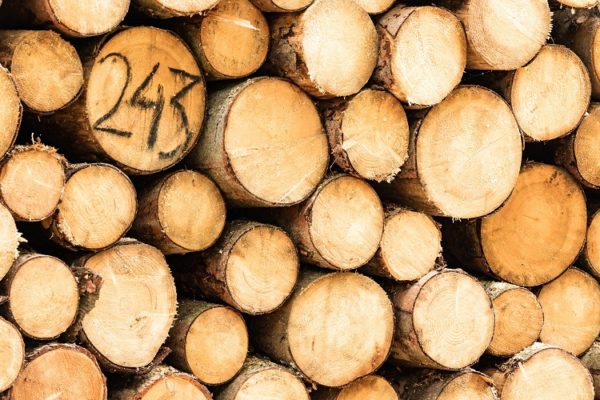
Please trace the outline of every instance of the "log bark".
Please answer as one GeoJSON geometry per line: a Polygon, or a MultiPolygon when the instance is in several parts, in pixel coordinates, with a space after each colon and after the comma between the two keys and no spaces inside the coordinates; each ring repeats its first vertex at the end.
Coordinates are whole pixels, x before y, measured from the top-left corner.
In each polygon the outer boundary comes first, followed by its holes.
{"type": "Polygon", "coordinates": [[[593,380],[594,386],[595,398],[596,400],[600,399],[600,342],[596,341],[588,351],[582,356],[581,360],[584,366],[589,370],[593,380]]]}
{"type": "Polygon", "coordinates": [[[141,0],[133,0],[133,8],[153,18],[164,19],[178,17],[189,17],[198,14],[200,14],[214,7],[220,1],[218,0],[141,0]]]}
{"type": "Polygon", "coordinates": [[[373,77],[375,82],[383,86],[411,108],[423,108],[439,103],[459,84],[465,68],[467,56],[467,44],[464,30],[459,20],[450,12],[442,8],[433,6],[411,7],[401,4],[389,11],[378,20],[379,47],[379,58],[373,77]]]}
{"type": "Polygon", "coordinates": [[[22,336],[18,329],[9,322],[0,317],[0,347],[2,351],[0,354],[0,392],[8,389],[17,378],[21,370],[24,361],[25,351],[25,345],[22,336]]]}
{"type": "Polygon", "coordinates": [[[225,224],[226,212],[225,204],[218,188],[211,180],[198,172],[186,170],[176,170],[156,179],[144,186],[138,197],[139,209],[132,227],[133,232],[143,241],[159,248],[165,254],[181,254],[200,251],[204,250],[213,245],[220,235],[225,224]]]}
{"type": "Polygon", "coordinates": [[[19,255],[18,247],[20,242],[23,241],[20,234],[17,229],[14,219],[10,212],[4,206],[0,205],[0,280],[7,274],[13,263],[19,255]]]}
{"type": "Polygon", "coordinates": [[[229,203],[235,207],[278,207],[296,204],[310,195],[323,177],[328,164],[328,146],[318,113],[310,98],[294,85],[279,78],[259,77],[250,79],[215,92],[209,98],[207,122],[199,142],[188,158],[188,163],[204,172],[218,184],[229,203]]]}
{"type": "Polygon", "coordinates": [[[298,12],[303,10],[313,3],[314,0],[251,0],[254,5],[264,12],[270,12],[285,13],[298,12]]]}
{"type": "Polygon", "coordinates": [[[451,373],[431,370],[422,370],[400,378],[396,384],[401,397],[400,398],[404,400],[458,400],[462,399],[485,400],[499,400],[496,390],[490,378],[483,374],[472,369],[466,369],[460,371],[451,373]]]}
{"type": "Polygon", "coordinates": [[[320,385],[335,387],[343,386],[373,372],[385,361],[391,344],[394,321],[392,306],[386,294],[377,283],[366,277],[355,273],[326,273],[309,270],[304,270],[292,296],[282,307],[273,313],[253,318],[250,323],[252,336],[258,349],[273,359],[294,365],[306,378],[320,385]]]}
{"type": "Polygon", "coordinates": [[[588,204],[588,211],[590,216],[588,226],[585,245],[581,256],[581,260],[583,264],[591,274],[600,279],[600,214],[596,206],[588,204]]]}
{"type": "Polygon", "coordinates": [[[439,104],[428,110],[424,117],[415,121],[411,129],[409,157],[402,170],[391,183],[377,185],[378,192],[385,198],[425,213],[456,218],[473,218],[488,214],[501,205],[513,189],[518,175],[522,154],[521,135],[516,121],[506,102],[492,91],[478,86],[460,86],[439,104]],[[503,155],[500,159],[497,154],[503,155]]]}
{"type": "Polygon", "coordinates": [[[217,304],[193,300],[183,300],[179,306],[177,319],[171,330],[166,344],[172,351],[168,361],[180,369],[193,374],[203,383],[209,385],[221,385],[232,379],[241,370],[247,355],[249,338],[244,320],[240,314],[228,307],[217,304]]]}
{"type": "Polygon", "coordinates": [[[369,375],[343,388],[328,388],[320,387],[312,396],[312,400],[399,400],[401,399],[392,384],[383,377],[375,375],[369,375]]]}
{"type": "Polygon", "coordinates": [[[14,79],[8,70],[0,65],[0,90],[3,94],[0,104],[0,161],[10,151],[14,144],[20,128],[23,110],[16,84],[14,79]]]}
{"type": "Polygon", "coordinates": [[[587,225],[587,218],[585,196],[575,179],[559,167],[538,163],[528,163],[523,167],[514,190],[504,205],[494,213],[479,220],[444,224],[443,231],[444,245],[465,268],[499,278],[515,285],[530,287],[542,285],[554,279],[567,269],[576,259],[584,244],[587,225]]]}

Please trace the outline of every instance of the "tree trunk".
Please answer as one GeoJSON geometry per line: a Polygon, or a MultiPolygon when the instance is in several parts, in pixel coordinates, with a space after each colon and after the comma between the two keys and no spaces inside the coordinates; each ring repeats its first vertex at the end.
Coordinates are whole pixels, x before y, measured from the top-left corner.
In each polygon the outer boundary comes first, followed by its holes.
{"type": "Polygon", "coordinates": [[[343,386],[375,371],[387,358],[393,334],[393,313],[392,306],[386,294],[377,283],[362,275],[355,273],[326,273],[305,269],[290,300],[274,313],[252,318],[250,331],[258,349],[272,358],[288,364],[292,364],[310,380],[321,385],[335,387],[343,386]]]}
{"type": "Polygon", "coordinates": [[[207,122],[199,142],[188,158],[189,164],[203,171],[218,184],[230,204],[235,207],[280,207],[298,203],[310,195],[323,177],[328,164],[328,147],[318,113],[310,98],[294,85],[279,78],[256,77],[214,92],[209,99],[207,122]]]}
{"type": "Polygon", "coordinates": [[[16,258],[18,257],[19,253],[18,247],[20,242],[23,241],[20,234],[17,229],[14,219],[9,210],[0,204],[0,280],[4,277],[11,267],[16,258]]]}
{"type": "Polygon", "coordinates": [[[0,161],[10,151],[14,144],[20,128],[23,110],[16,84],[14,79],[8,70],[0,65],[0,91],[3,95],[0,104],[0,161]]]}
{"type": "Polygon", "coordinates": [[[7,321],[0,317],[0,347],[2,350],[0,353],[0,392],[8,389],[17,378],[21,370],[24,361],[25,351],[25,346],[21,334],[17,328],[7,321]]]}
{"type": "Polygon", "coordinates": [[[479,220],[444,224],[443,237],[446,243],[444,247],[449,249],[462,266],[503,280],[516,285],[531,287],[542,285],[556,278],[575,261],[584,244],[587,225],[585,195],[573,177],[560,168],[551,165],[536,163],[528,163],[522,169],[513,192],[503,206],[494,213],[479,220]]]}
{"type": "Polygon", "coordinates": [[[155,18],[164,19],[178,17],[190,17],[194,15],[202,13],[214,7],[218,2],[218,0],[142,0],[132,0],[133,6],[136,9],[151,17],[155,18]]]}
{"type": "Polygon", "coordinates": [[[424,117],[415,121],[411,131],[409,158],[399,175],[389,184],[376,185],[381,195],[428,214],[460,218],[473,218],[488,214],[500,206],[513,189],[518,175],[522,154],[521,134],[512,112],[503,99],[490,90],[477,86],[460,86],[439,104],[431,108],[424,117]]]}
{"type": "Polygon", "coordinates": [[[459,84],[465,68],[467,55],[467,45],[464,30],[459,20],[450,12],[442,8],[430,6],[412,7],[401,4],[395,7],[379,19],[377,28],[380,42],[378,63],[374,75],[374,81],[383,86],[403,102],[414,108],[423,108],[439,103],[459,84]]]}
{"type": "Polygon", "coordinates": [[[422,370],[399,378],[397,385],[402,400],[460,400],[464,399],[475,400],[498,400],[499,398],[491,379],[485,375],[472,369],[466,369],[454,373],[450,373],[431,370],[422,370]]]}
{"type": "Polygon", "coordinates": [[[390,382],[380,376],[374,375],[370,375],[340,389],[336,388],[326,388],[322,387],[317,390],[312,397],[313,400],[402,400],[390,382]]]}
{"type": "Polygon", "coordinates": [[[226,212],[225,204],[218,188],[211,180],[198,172],[187,170],[177,170],[159,178],[144,186],[143,191],[139,195],[139,210],[132,227],[133,232],[142,240],[161,249],[164,254],[181,254],[200,251],[204,250],[213,245],[220,235],[225,224],[226,212]]]}
{"type": "Polygon", "coordinates": [[[600,342],[596,341],[589,350],[585,353],[581,359],[583,364],[591,373],[594,384],[595,399],[597,400],[600,399],[600,342]]]}

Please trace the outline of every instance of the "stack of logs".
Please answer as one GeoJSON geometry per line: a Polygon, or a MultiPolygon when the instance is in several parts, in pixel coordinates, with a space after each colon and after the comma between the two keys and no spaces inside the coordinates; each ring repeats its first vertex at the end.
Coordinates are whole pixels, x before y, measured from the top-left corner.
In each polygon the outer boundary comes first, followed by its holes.
{"type": "Polygon", "coordinates": [[[19,400],[587,400],[600,399],[600,109],[591,99],[600,100],[600,14],[598,0],[445,0],[398,2],[391,0],[130,0],[4,0],[0,12],[0,399],[19,400]]]}

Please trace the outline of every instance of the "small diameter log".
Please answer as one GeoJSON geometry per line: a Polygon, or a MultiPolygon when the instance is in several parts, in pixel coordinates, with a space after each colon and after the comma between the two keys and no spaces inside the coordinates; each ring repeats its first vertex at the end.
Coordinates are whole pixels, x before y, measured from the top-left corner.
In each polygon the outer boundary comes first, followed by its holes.
{"type": "Polygon", "coordinates": [[[8,298],[7,313],[11,321],[15,323],[24,335],[37,340],[47,340],[56,338],[67,330],[75,321],[79,304],[78,282],[70,268],[62,261],[54,257],[35,253],[27,253],[22,255],[17,259],[1,284],[2,291],[8,298]]]}
{"type": "Polygon", "coordinates": [[[383,235],[376,255],[368,264],[361,268],[362,272],[400,281],[412,281],[417,280],[435,268],[437,259],[441,253],[441,231],[434,219],[423,213],[411,211],[396,207],[387,208],[383,235]]]}
{"type": "Polygon", "coordinates": [[[81,339],[109,371],[130,372],[139,372],[152,363],[161,346],[166,339],[176,313],[176,295],[174,281],[164,257],[160,251],[148,245],[131,240],[123,240],[114,247],[82,258],[75,263],[75,267],[87,269],[101,277],[103,282],[96,300],[89,308],[83,310],[82,325],[80,335],[81,339]]]}
{"type": "Polygon", "coordinates": [[[255,357],[251,357],[245,362],[244,367],[235,379],[225,387],[223,391],[216,396],[216,400],[276,399],[279,400],[310,400],[307,390],[302,381],[290,370],[272,362],[255,357]]]}
{"type": "Polygon", "coordinates": [[[0,91],[3,95],[0,101],[0,160],[4,157],[12,147],[16,139],[21,123],[23,109],[14,79],[8,70],[0,65],[0,91]]]}
{"type": "Polygon", "coordinates": [[[554,279],[567,269],[576,259],[584,244],[587,226],[587,213],[584,193],[572,176],[559,167],[537,163],[528,163],[522,169],[513,192],[503,206],[494,213],[479,220],[444,224],[443,236],[446,246],[463,266],[520,286],[534,287],[544,284],[554,279]]]}
{"type": "Polygon", "coordinates": [[[430,6],[418,7],[409,7],[401,4],[395,7],[378,20],[378,29],[380,43],[378,63],[374,75],[375,82],[382,85],[399,99],[410,107],[421,108],[440,103],[460,82],[466,65],[467,49],[465,33],[460,21],[450,12],[442,8],[430,6]]]}
{"type": "Polygon", "coordinates": [[[589,372],[576,357],[563,350],[538,343],[535,343],[512,358],[502,365],[486,370],[487,374],[492,377],[500,395],[500,400],[593,400],[595,395],[591,377],[589,372]]]}
{"type": "Polygon", "coordinates": [[[267,77],[257,77],[213,93],[209,99],[207,122],[199,142],[188,158],[189,164],[203,171],[218,184],[229,203],[235,207],[267,207],[286,206],[298,203],[310,195],[323,177],[328,165],[328,146],[319,115],[310,98],[294,85],[282,79],[267,77]]]}
{"type": "Polygon", "coordinates": [[[281,229],[275,226],[249,221],[235,221],[228,224],[219,241],[202,255],[191,255],[180,260],[178,267],[175,271],[177,282],[181,290],[191,296],[199,295],[222,301],[245,313],[253,315],[268,313],[280,307],[290,295],[297,281],[299,266],[298,254],[290,237],[281,229]]]}
{"type": "Polygon", "coordinates": [[[381,14],[387,10],[393,5],[394,1],[392,0],[353,0],[368,13],[372,15],[381,14]]]}
{"type": "Polygon", "coordinates": [[[28,110],[38,113],[49,113],[65,107],[69,104],[80,94],[84,79],[81,61],[74,47],[55,32],[48,30],[37,31],[23,30],[1,30],[0,35],[0,61],[2,65],[9,69],[15,81],[21,101],[27,106],[28,110]]]}
{"type": "Polygon", "coordinates": [[[58,112],[43,120],[42,128],[53,133],[46,137],[66,150],[70,158],[86,161],[101,159],[110,160],[131,174],[150,174],[166,169],[177,163],[191,150],[198,138],[204,116],[205,100],[205,87],[201,72],[191,52],[180,38],[171,32],[152,27],[135,27],[122,30],[101,42],[97,40],[88,43],[88,47],[81,50],[86,84],[84,92],[72,106],[58,112]]]}
{"type": "Polygon", "coordinates": [[[243,366],[248,350],[248,334],[244,320],[239,313],[226,306],[200,301],[185,300],[178,306],[178,317],[170,333],[166,344],[172,351],[169,360],[172,364],[184,371],[194,374],[202,383],[209,385],[221,385],[233,378],[243,366]]]}
{"type": "Polygon", "coordinates": [[[579,355],[586,351],[600,334],[600,284],[590,275],[576,268],[570,268],[555,280],[543,286],[538,295],[538,299],[544,313],[544,322],[540,337],[541,342],[559,347],[575,355],[579,355]]]}
{"type": "Polygon", "coordinates": [[[493,338],[487,350],[489,354],[501,357],[509,357],[532,345],[539,337],[544,321],[544,315],[542,308],[535,295],[527,289],[503,282],[489,282],[483,282],[486,291],[492,300],[495,316],[495,325],[493,338]]]}
{"type": "Polygon", "coordinates": [[[499,2],[495,0],[468,0],[464,1],[444,0],[441,4],[448,7],[459,17],[465,28],[468,43],[467,68],[479,70],[513,70],[526,64],[534,57],[545,43],[551,28],[551,13],[547,0],[509,0],[499,2]]]}
{"type": "Polygon", "coordinates": [[[254,5],[264,12],[270,12],[285,13],[298,12],[306,8],[313,3],[314,0],[251,0],[254,5]]]}
{"type": "Polygon", "coordinates": [[[390,382],[380,376],[374,375],[370,375],[340,389],[334,388],[327,388],[321,387],[311,396],[312,400],[402,400],[390,382]]]}
{"type": "Polygon", "coordinates": [[[24,361],[25,351],[25,345],[22,337],[18,329],[9,322],[0,317],[0,349],[3,349],[0,352],[0,392],[9,388],[17,378],[21,370],[24,361]]]}
{"type": "Polygon", "coordinates": [[[501,205],[512,191],[518,176],[522,155],[521,135],[516,121],[509,107],[502,98],[490,90],[477,86],[460,86],[439,104],[431,108],[422,119],[416,121],[411,131],[411,149],[409,158],[400,173],[392,183],[377,185],[379,193],[384,197],[428,214],[461,218],[472,218],[488,214],[501,205]]]}
{"type": "Polygon", "coordinates": [[[559,3],[565,6],[575,8],[590,8],[595,6],[598,4],[598,0],[557,0],[559,3]]]}
{"type": "Polygon", "coordinates": [[[276,222],[288,232],[294,241],[303,261],[325,268],[337,270],[348,270],[355,269],[365,264],[375,255],[381,239],[384,225],[384,211],[379,198],[374,190],[365,181],[346,175],[338,174],[329,177],[323,181],[309,199],[299,205],[270,213],[276,222]]]}
{"type": "Polygon", "coordinates": [[[598,278],[600,278],[600,213],[598,209],[591,216],[587,232],[587,236],[585,245],[581,259],[588,271],[598,278]]]}
{"type": "Polygon", "coordinates": [[[0,168],[0,200],[10,211],[17,220],[28,221],[40,221],[52,215],[56,209],[62,196],[66,178],[65,173],[66,160],[54,148],[39,144],[34,144],[29,146],[17,146],[9,155],[0,168]]]}
{"type": "Polygon", "coordinates": [[[408,150],[409,132],[406,114],[401,104],[390,94],[381,90],[366,89],[351,98],[338,99],[324,104],[321,113],[324,120],[330,146],[337,165],[349,174],[365,179],[379,181],[391,181],[399,171],[408,157],[408,150]]]}
{"type": "Polygon", "coordinates": [[[21,241],[21,236],[17,229],[14,219],[9,210],[0,204],[0,280],[4,277],[11,267],[13,263],[19,254],[18,247],[21,241]]]}
{"type": "Polygon", "coordinates": [[[80,400],[107,400],[107,394],[106,379],[92,354],[83,348],[76,345],[52,343],[38,348],[27,354],[27,362],[10,391],[10,400],[38,400],[43,399],[80,400]]]}
{"type": "Polygon", "coordinates": [[[26,27],[50,27],[66,35],[74,37],[85,37],[101,35],[115,29],[123,20],[129,9],[130,0],[109,0],[90,3],[77,0],[4,0],[2,6],[4,17],[3,26],[8,26],[21,28],[26,27]]]}
{"type": "Polygon", "coordinates": [[[138,10],[151,17],[156,18],[164,19],[176,17],[187,17],[199,14],[214,7],[218,2],[220,0],[132,0],[132,4],[133,8],[138,10]]]}
{"type": "Polygon", "coordinates": [[[251,322],[252,337],[258,349],[273,358],[295,366],[308,379],[320,385],[336,387],[343,386],[375,371],[386,359],[391,345],[394,321],[392,305],[384,290],[375,281],[356,273],[327,273],[310,270],[304,270],[293,294],[290,300],[273,313],[253,318],[251,322]]]}
{"type": "Polygon", "coordinates": [[[204,72],[209,80],[235,79],[247,76],[253,73],[263,64],[267,57],[269,41],[269,27],[266,19],[259,9],[247,0],[221,0],[215,7],[208,11],[201,17],[185,20],[176,20],[173,27],[186,41],[200,63],[204,72]]]}
{"type": "Polygon", "coordinates": [[[378,41],[376,29],[368,14],[352,0],[317,0],[302,13],[281,14],[271,22],[271,49],[269,55],[270,68],[277,74],[290,79],[311,95],[320,98],[328,98],[346,96],[357,93],[368,81],[376,65],[378,48],[378,41]]]}
{"type": "Polygon", "coordinates": [[[97,250],[105,248],[117,242],[129,229],[135,217],[137,205],[135,188],[129,178],[121,171],[112,165],[99,163],[95,164],[75,164],[68,167],[67,178],[62,198],[54,215],[42,222],[43,227],[49,231],[52,240],[65,247],[73,249],[80,249],[97,250]]]}
{"type": "Polygon", "coordinates": [[[164,365],[159,365],[145,375],[135,377],[121,387],[111,391],[111,400],[211,400],[213,399],[208,389],[204,386],[193,376],[164,365]]]}
{"type": "Polygon", "coordinates": [[[590,372],[592,376],[594,384],[595,399],[597,400],[600,399],[600,342],[596,341],[588,351],[582,356],[581,360],[583,364],[590,372]]]}
{"type": "Polygon", "coordinates": [[[402,400],[498,400],[499,398],[495,388],[490,378],[483,374],[472,369],[467,369],[452,373],[429,370],[422,370],[407,376],[400,377],[396,384],[402,400]]]}
{"type": "Polygon", "coordinates": [[[143,189],[139,196],[139,210],[132,227],[133,232],[143,241],[157,247],[162,250],[164,254],[180,254],[204,250],[215,243],[220,235],[225,224],[226,212],[225,204],[218,188],[211,180],[198,172],[186,170],[177,170],[157,179],[143,189]]]}
{"type": "Polygon", "coordinates": [[[460,270],[445,269],[432,271],[415,283],[393,286],[388,289],[395,307],[396,317],[396,330],[390,356],[391,360],[404,365],[449,370],[458,370],[474,364],[485,351],[491,342],[494,329],[494,313],[491,300],[479,282],[460,270]]]}

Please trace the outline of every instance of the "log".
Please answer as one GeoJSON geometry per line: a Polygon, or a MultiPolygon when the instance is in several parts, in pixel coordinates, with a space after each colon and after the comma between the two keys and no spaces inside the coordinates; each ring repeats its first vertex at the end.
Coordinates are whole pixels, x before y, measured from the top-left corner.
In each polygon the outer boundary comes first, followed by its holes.
{"type": "Polygon", "coordinates": [[[536,343],[516,355],[505,363],[486,371],[493,379],[500,396],[500,400],[520,400],[524,399],[539,400],[594,400],[594,393],[592,380],[589,372],[576,357],[561,349],[536,343]]]}
{"type": "Polygon", "coordinates": [[[402,400],[459,400],[463,399],[478,400],[499,400],[494,386],[490,378],[483,374],[472,369],[467,369],[452,373],[430,370],[422,370],[399,378],[396,384],[402,400]]]}
{"type": "Polygon", "coordinates": [[[255,357],[250,357],[247,361],[238,376],[217,395],[216,400],[270,399],[271,398],[281,400],[310,400],[307,390],[301,380],[290,370],[272,362],[255,357]]]}
{"type": "Polygon", "coordinates": [[[556,278],[574,262],[584,245],[587,225],[586,205],[584,194],[574,178],[559,167],[538,163],[528,163],[523,167],[514,190],[504,205],[494,213],[479,220],[444,224],[443,231],[444,247],[449,249],[461,265],[474,271],[492,276],[516,285],[530,287],[542,285],[556,278]]]}
{"type": "Polygon", "coordinates": [[[21,370],[25,354],[25,345],[22,337],[18,329],[9,322],[0,317],[0,348],[3,350],[0,353],[0,392],[8,389],[17,378],[21,370]]]}
{"type": "Polygon", "coordinates": [[[27,106],[28,110],[37,113],[50,113],[68,106],[80,94],[83,83],[83,68],[79,57],[74,47],[57,33],[49,30],[36,31],[30,30],[1,30],[0,35],[0,63],[10,71],[15,81],[21,101],[27,106]],[[45,67],[40,67],[41,62],[45,67]]]}
{"type": "Polygon", "coordinates": [[[377,253],[371,261],[361,268],[361,272],[399,281],[413,281],[419,279],[436,267],[436,261],[441,254],[441,232],[437,223],[426,214],[392,206],[386,209],[386,216],[383,234],[377,253]]]}
{"type": "Polygon", "coordinates": [[[342,388],[328,388],[320,387],[312,396],[312,400],[399,400],[401,399],[391,383],[383,377],[376,375],[370,375],[342,388]]]}
{"type": "Polygon", "coordinates": [[[25,336],[37,340],[48,340],[55,339],[66,331],[74,323],[78,311],[79,301],[78,282],[73,273],[65,263],[57,258],[51,256],[35,253],[24,253],[19,256],[0,285],[2,292],[8,297],[8,303],[6,309],[8,317],[21,331],[25,336]]]}
{"type": "Polygon", "coordinates": [[[253,74],[265,61],[268,53],[269,35],[269,27],[266,19],[259,9],[248,0],[221,0],[201,17],[187,20],[178,20],[172,26],[187,42],[200,64],[208,80],[238,79],[253,74]]]}
{"type": "Polygon", "coordinates": [[[0,204],[0,280],[5,276],[18,256],[19,254],[18,248],[21,241],[22,241],[21,236],[17,229],[14,219],[9,211],[4,206],[0,204]]]}
{"type": "Polygon", "coordinates": [[[597,400],[600,399],[600,342],[596,341],[588,351],[582,356],[581,360],[584,366],[590,371],[594,384],[595,399],[597,400]]]}
{"type": "Polygon", "coordinates": [[[490,355],[501,357],[509,357],[532,345],[539,338],[544,322],[544,315],[542,308],[535,295],[527,289],[504,282],[485,281],[483,285],[492,300],[495,317],[495,324],[493,338],[487,350],[490,355]]]}
{"type": "Polygon", "coordinates": [[[10,151],[16,139],[21,123],[23,109],[14,79],[8,70],[0,65],[0,90],[3,95],[0,104],[0,125],[1,129],[0,140],[0,161],[10,151]]]}
{"type": "Polygon", "coordinates": [[[74,400],[106,400],[107,396],[106,379],[93,356],[84,348],[71,344],[52,343],[39,347],[28,353],[26,363],[10,392],[10,400],[30,400],[49,399],[74,400]]]}
{"type": "Polygon", "coordinates": [[[166,345],[173,351],[168,360],[179,369],[193,374],[203,383],[209,385],[221,385],[232,379],[241,370],[247,355],[249,338],[244,320],[239,313],[228,307],[217,304],[193,300],[184,300],[179,304],[177,320],[171,329],[166,345]]]}
{"type": "Polygon", "coordinates": [[[15,147],[0,167],[0,200],[18,221],[40,221],[51,216],[57,208],[63,193],[66,178],[65,174],[66,160],[54,148],[37,143],[32,145],[15,147]]]}
{"type": "Polygon", "coordinates": [[[130,381],[115,390],[111,391],[111,400],[212,400],[213,398],[207,388],[203,385],[193,376],[164,365],[159,365],[147,374],[142,376],[135,377],[130,381]]]}
{"type": "Polygon", "coordinates": [[[348,270],[355,269],[367,263],[376,253],[382,236],[384,223],[384,210],[376,193],[365,181],[343,174],[336,174],[330,176],[321,183],[311,197],[299,205],[269,212],[270,217],[290,234],[296,245],[303,261],[324,268],[339,270],[348,270]]]}
{"type": "Polygon", "coordinates": [[[394,1],[392,0],[353,0],[368,13],[372,15],[375,15],[383,13],[389,9],[393,5],[394,1]]]}
{"type": "Polygon", "coordinates": [[[164,254],[181,254],[204,250],[213,245],[220,235],[225,225],[226,210],[224,201],[217,186],[208,178],[198,172],[186,170],[177,170],[159,178],[146,185],[138,196],[139,210],[132,227],[133,232],[143,241],[157,247],[162,250],[164,254]]]}
{"type": "Polygon", "coordinates": [[[191,149],[197,141],[204,116],[205,98],[205,87],[201,72],[190,50],[179,37],[168,31],[152,27],[135,27],[121,30],[108,38],[89,41],[80,51],[84,67],[85,90],[73,105],[42,120],[41,129],[52,133],[45,138],[65,151],[70,160],[84,161],[108,160],[131,174],[150,174],[169,168],[181,160],[191,149]]]}
{"type": "Polygon", "coordinates": [[[491,301],[481,284],[472,277],[460,270],[446,269],[430,272],[414,284],[397,284],[388,288],[396,312],[396,329],[390,355],[391,361],[403,365],[448,370],[458,370],[474,364],[489,346],[494,330],[494,314],[491,301]]]}
{"type": "Polygon", "coordinates": [[[321,112],[324,122],[330,147],[336,163],[344,172],[363,179],[381,181],[391,181],[399,171],[408,157],[408,148],[409,132],[406,114],[401,104],[390,94],[382,90],[366,89],[351,98],[338,99],[323,104],[321,112]]]}
{"type": "Polygon", "coordinates": [[[589,272],[596,277],[600,279],[600,213],[597,208],[591,215],[588,227],[585,246],[581,258],[582,262],[589,272]]]}
{"type": "Polygon", "coordinates": [[[71,37],[87,37],[100,35],[114,30],[123,20],[129,8],[130,0],[111,0],[91,3],[69,0],[4,0],[2,6],[3,15],[2,26],[23,28],[38,27],[49,27],[71,37]]]}
{"type": "Polygon", "coordinates": [[[543,286],[538,295],[538,299],[544,313],[544,321],[543,328],[540,334],[540,341],[546,344],[553,345],[577,355],[584,353],[594,342],[600,334],[600,284],[590,275],[576,268],[570,268],[555,280],[543,286]]]}
{"type": "Polygon", "coordinates": [[[377,28],[380,42],[378,63],[373,77],[375,82],[383,86],[411,108],[421,108],[431,106],[440,102],[460,83],[465,68],[467,56],[467,44],[464,30],[459,20],[450,12],[443,8],[431,6],[410,7],[400,3],[379,19],[377,28]]]}
{"type": "Polygon", "coordinates": [[[164,19],[178,17],[189,17],[206,11],[214,7],[220,0],[133,0],[133,8],[153,18],[164,19]]]}
{"type": "Polygon", "coordinates": [[[464,1],[444,0],[441,4],[451,9],[462,22],[465,27],[468,45],[467,62],[467,68],[477,70],[514,70],[528,63],[538,52],[545,43],[551,29],[551,13],[547,0],[512,0],[499,2],[494,0],[470,0],[464,1]]]}
{"type": "Polygon", "coordinates": [[[110,248],[78,259],[73,266],[77,268],[84,268],[100,276],[103,282],[99,292],[93,302],[82,311],[82,325],[79,334],[81,340],[109,372],[142,373],[147,372],[143,367],[152,366],[156,356],[164,356],[159,351],[162,344],[166,340],[176,312],[176,296],[175,287],[171,273],[163,255],[157,248],[128,239],[110,248]]]}
{"type": "Polygon", "coordinates": [[[597,5],[598,4],[598,0],[557,0],[559,3],[565,6],[575,8],[591,8],[597,5]]]}
{"type": "Polygon", "coordinates": [[[377,185],[378,192],[385,198],[429,214],[457,218],[473,218],[488,214],[500,206],[509,195],[515,184],[521,163],[522,151],[521,135],[516,121],[506,102],[492,91],[478,86],[460,86],[439,104],[431,108],[422,119],[416,120],[411,130],[409,158],[402,170],[390,184],[377,185]]]}
{"type": "Polygon", "coordinates": [[[378,41],[376,29],[368,14],[352,0],[317,0],[303,12],[282,14],[271,20],[271,47],[268,58],[270,69],[276,74],[290,79],[312,96],[323,98],[341,97],[355,94],[366,84],[374,70],[377,61],[378,41]]]}
{"type": "Polygon", "coordinates": [[[298,12],[303,10],[313,3],[314,0],[251,0],[254,5],[264,12],[272,12],[285,13],[298,12]]]}
{"type": "Polygon", "coordinates": [[[97,163],[93,164],[75,164],[68,167],[66,181],[62,198],[59,203],[55,214],[42,222],[42,226],[49,232],[51,240],[67,248],[74,249],[101,250],[117,242],[129,229],[135,217],[137,205],[135,188],[129,178],[117,168],[109,164],[97,163]]]}
{"type": "Polygon", "coordinates": [[[249,221],[239,221],[229,222],[219,241],[202,255],[191,255],[176,262],[175,276],[181,291],[191,296],[200,296],[224,302],[244,313],[254,315],[269,313],[280,307],[291,294],[297,279],[300,267],[297,252],[291,239],[283,230],[275,226],[249,221]]]}
{"type": "Polygon", "coordinates": [[[328,164],[328,147],[318,113],[310,98],[294,85],[279,78],[256,77],[212,93],[209,99],[207,122],[199,142],[188,158],[188,164],[204,172],[218,184],[229,204],[235,207],[269,207],[286,206],[298,203],[310,195],[322,179],[328,164]]]}
{"type": "Polygon", "coordinates": [[[302,273],[293,295],[281,308],[270,314],[255,317],[250,321],[251,333],[257,349],[272,358],[294,366],[308,379],[320,385],[337,387],[345,385],[374,372],[386,359],[391,345],[394,321],[392,305],[384,290],[372,280],[360,274],[343,272],[327,273],[305,269],[302,273]]]}

